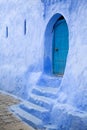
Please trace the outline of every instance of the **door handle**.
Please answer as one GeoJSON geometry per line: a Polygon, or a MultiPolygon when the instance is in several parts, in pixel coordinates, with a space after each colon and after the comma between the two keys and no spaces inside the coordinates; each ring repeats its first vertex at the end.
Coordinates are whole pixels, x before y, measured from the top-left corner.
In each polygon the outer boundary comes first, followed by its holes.
{"type": "Polygon", "coordinates": [[[55,48],[55,51],[58,51],[58,48],[55,48]]]}

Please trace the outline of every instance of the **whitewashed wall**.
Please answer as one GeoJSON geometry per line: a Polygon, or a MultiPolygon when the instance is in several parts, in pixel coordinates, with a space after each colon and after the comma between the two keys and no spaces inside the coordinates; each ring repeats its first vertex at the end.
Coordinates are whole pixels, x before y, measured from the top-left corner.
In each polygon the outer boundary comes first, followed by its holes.
{"type": "MultiPolygon", "coordinates": [[[[30,1],[24,0],[18,0],[14,1],[10,0],[2,0],[4,1],[0,1],[0,89],[7,91],[8,91],[17,95],[25,95],[26,87],[30,87],[32,85],[28,84],[28,82],[30,77],[30,73],[33,73],[37,75],[36,77],[38,77],[39,72],[42,70],[42,64],[43,60],[42,59],[43,53],[42,49],[43,49],[42,45],[43,35],[43,29],[44,31],[43,24],[43,6],[40,0],[28,0],[30,1]],[[26,35],[24,35],[24,21],[26,18],[26,35]],[[6,38],[6,26],[8,26],[8,38],[6,38]]],[[[34,81],[35,79],[36,78],[31,79],[34,81]]]]}

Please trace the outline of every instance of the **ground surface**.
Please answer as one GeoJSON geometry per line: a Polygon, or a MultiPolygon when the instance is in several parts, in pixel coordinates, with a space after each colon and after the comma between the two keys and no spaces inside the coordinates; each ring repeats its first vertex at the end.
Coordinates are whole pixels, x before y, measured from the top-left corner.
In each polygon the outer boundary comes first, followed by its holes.
{"type": "Polygon", "coordinates": [[[12,105],[16,104],[20,102],[20,100],[18,100],[13,97],[9,95],[4,94],[0,92],[0,130],[35,130],[29,126],[17,118],[10,112],[8,108],[12,105]]]}

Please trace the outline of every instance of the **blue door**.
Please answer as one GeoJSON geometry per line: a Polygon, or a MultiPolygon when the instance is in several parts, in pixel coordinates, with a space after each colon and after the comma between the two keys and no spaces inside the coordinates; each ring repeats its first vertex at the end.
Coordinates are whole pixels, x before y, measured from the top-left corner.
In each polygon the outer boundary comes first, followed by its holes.
{"type": "Polygon", "coordinates": [[[69,44],[68,41],[69,43],[68,38],[68,29],[66,21],[63,19],[61,20],[60,20],[55,24],[54,29],[53,45],[53,73],[59,75],[63,75],[64,73],[65,68],[66,64],[67,55],[68,53],[69,44]]]}

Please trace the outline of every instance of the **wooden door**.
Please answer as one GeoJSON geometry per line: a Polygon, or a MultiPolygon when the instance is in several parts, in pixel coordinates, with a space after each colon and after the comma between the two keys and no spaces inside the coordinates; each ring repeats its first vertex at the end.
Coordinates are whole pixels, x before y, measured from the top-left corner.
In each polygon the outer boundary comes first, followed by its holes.
{"type": "Polygon", "coordinates": [[[61,20],[60,20],[55,24],[54,29],[53,45],[53,72],[54,74],[63,75],[64,73],[65,68],[66,64],[66,62],[68,51],[69,46],[68,35],[68,29],[66,21],[63,19],[61,20]]]}

